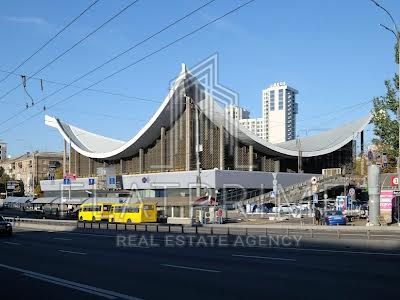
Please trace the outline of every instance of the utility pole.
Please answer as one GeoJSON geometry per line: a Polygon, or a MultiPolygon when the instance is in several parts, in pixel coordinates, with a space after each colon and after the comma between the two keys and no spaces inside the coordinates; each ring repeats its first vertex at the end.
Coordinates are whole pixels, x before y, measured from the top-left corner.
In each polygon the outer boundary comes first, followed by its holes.
{"type": "MultiPolygon", "coordinates": [[[[400,188],[400,33],[398,29],[397,25],[393,17],[387,9],[386,9],[382,6],[376,1],[375,0],[371,0],[376,6],[384,11],[389,17],[393,24],[393,26],[394,30],[389,28],[386,26],[382,24],[380,24],[380,26],[392,33],[394,34],[396,41],[397,48],[398,54],[397,52],[398,58],[397,56],[398,62],[397,60],[398,68],[398,89],[397,94],[398,98],[397,119],[399,127],[398,132],[398,147],[397,168],[398,184],[398,188],[400,188]]],[[[398,221],[398,225],[400,226],[400,221],[398,221]]]]}

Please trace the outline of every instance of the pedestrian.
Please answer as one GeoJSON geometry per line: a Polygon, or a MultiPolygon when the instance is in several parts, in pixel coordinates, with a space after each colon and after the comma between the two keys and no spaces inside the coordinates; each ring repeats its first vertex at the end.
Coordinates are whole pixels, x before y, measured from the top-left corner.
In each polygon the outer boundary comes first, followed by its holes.
{"type": "Polygon", "coordinates": [[[320,222],[321,214],[318,208],[316,208],[314,213],[315,223],[316,225],[320,225],[320,222]]]}

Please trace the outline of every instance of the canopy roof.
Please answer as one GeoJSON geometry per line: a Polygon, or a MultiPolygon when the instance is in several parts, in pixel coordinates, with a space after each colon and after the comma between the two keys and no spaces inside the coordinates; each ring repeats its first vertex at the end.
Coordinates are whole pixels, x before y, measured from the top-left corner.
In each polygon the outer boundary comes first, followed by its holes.
{"type": "Polygon", "coordinates": [[[132,156],[138,152],[140,148],[145,148],[152,144],[159,136],[161,127],[169,127],[185,109],[182,90],[186,91],[185,87],[190,83],[191,92],[195,91],[197,97],[192,97],[197,101],[197,105],[202,113],[206,116],[217,126],[223,126],[232,135],[238,138],[241,143],[248,145],[253,145],[254,149],[266,154],[289,157],[296,157],[300,148],[303,157],[311,157],[323,155],[336,151],[354,139],[368,124],[371,120],[371,116],[369,115],[337,128],[312,136],[277,144],[270,143],[258,137],[239,124],[237,120],[229,119],[224,110],[187,69],[185,65],[182,65],[182,70],[166,98],[153,116],[148,122],[136,135],[126,142],[99,135],[79,128],[64,122],[55,117],[45,115],[45,124],[57,129],[66,141],[78,152],[87,157],[102,159],[118,159],[132,156]],[[175,111],[171,114],[171,106],[175,111]]]}

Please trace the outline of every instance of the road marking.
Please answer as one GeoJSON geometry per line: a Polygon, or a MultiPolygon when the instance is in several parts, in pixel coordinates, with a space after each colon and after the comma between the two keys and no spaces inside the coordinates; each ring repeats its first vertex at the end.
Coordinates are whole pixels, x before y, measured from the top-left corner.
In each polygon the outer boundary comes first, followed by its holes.
{"type": "Polygon", "coordinates": [[[25,276],[36,279],[62,286],[73,289],[88,293],[92,294],[106,298],[111,299],[116,299],[116,297],[104,294],[94,291],[89,290],[72,285],[45,278],[40,276],[32,275],[33,274],[24,273],[25,276]]]}
{"type": "Polygon", "coordinates": [[[268,249],[275,249],[273,248],[279,249],[290,250],[303,251],[318,252],[337,253],[354,254],[369,255],[373,255],[392,256],[400,256],[400,253],[393,253],[377,252],[373,252],[353,251],[339,250],[323,249],[303,248],[294,248],[286,247],[288,248],[282,247],[271,247],[268,249]]]}
{"type": "Polygon", "coordinates": [[[20,243],[12,242],[3,242],[4,244],[15,245],[22,245],[20,243]]]}
{"type": "Polygon", "coordinates": [[[282,258],[270,257],[260,256],[246,255],[236,254],[232,254],[233,257],[253,258],[262,259],[270,260],[287,261],[296,261],[296,259],[288,258],[282,258]]]}
{"type": "Polygon", "coordinates": [[[219,273],[222,272],[218,270],[206,269],[191,267],[175,265],[165,264],[160,264],[163,266],[167,267],[176,268],[192,270],[207,272],[215,273],[219,273]]]}
{"type": "Polygon", "coordinates": [[[64,250],[58,250],[59,252],[73,254],[82,255],[86,255],[88,254],[83,252],[79,252],[64,250]]]}
{"type": "Polygon", "coordinates": [[[52,238],[55,240],[67,241],[71,241],[73,239],[63,238],[52,238]]]}
{"type": "Polygon", "coordinates": [[[80,233],[64,232],[58,232],[58,233],[74,235],[88,236],[101,237],[114,238],[118,235],[112,235],[96,234],[80,233]]]}
{"type": "Polygon", "coordinates": [[[47,275],[40,273],[27,270],[2,264],[0,264],[0,268],[3,268],[23,273],[26,276],[49,282],[55,284],[78,290],[85,291],[83,292],[94,294],[98,293],[101,296],[111,299],[119,298],[123,299],[132,300],[143,300],[143,299],[116,292],[100,288],[67,280],[60,278],[47,275]]]}

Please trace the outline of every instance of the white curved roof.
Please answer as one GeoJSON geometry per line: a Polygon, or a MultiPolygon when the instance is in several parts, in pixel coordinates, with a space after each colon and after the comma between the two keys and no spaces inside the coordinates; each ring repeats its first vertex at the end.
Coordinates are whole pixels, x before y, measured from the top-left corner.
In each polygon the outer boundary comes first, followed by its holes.
{"type": "MultiPolygon", "coordinates": [[[[223,125],[226,130],[244,144],[253,145],[255,150],[267,154],[279,156],[298,156],[298,145],[295,140],[277,144],[272,144],[258,137],[243,127],[235,120],[228,118],[223,108],[205,91],[203,87],[193,76],[183,64],[182,70],[169,93],[157,111],[144,127],[133,137],[129,141],[125,142],[96,134],[79,128],[61,121],[55,117],[45,116],[46,125],[56,128],[68,143],[78,152],[87,157],[102,159],[117,159],[131,156],[137,153],[140,148],[145,148],[153,143],[160,135],[160,127],[168,128],[185,109],[183,92],[196,93],[194,97],[201,112],[205,114],[217,126],[223,125]]],[[[348,143],[367,126],[371,119],[370,114],[358,120],[335,129],[324,132],[314,136],[305,137],[300,139],[300,147],[303,157],[312,157],[327,154],[339,149],[348,143]]]]}

